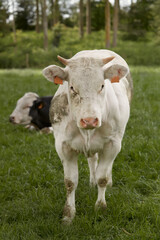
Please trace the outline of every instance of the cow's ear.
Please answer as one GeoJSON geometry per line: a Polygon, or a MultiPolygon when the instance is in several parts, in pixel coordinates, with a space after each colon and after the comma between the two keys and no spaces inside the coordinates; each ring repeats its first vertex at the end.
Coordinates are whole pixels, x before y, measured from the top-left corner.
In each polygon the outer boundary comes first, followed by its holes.
{"type": "Polygon", "coordinates": [[[65,69],[62,68],[58,66],[54,65],[51,65],[49,66],[42,70],[44,71],[42,72],[45,77],[48,80],[53,82],[55,77],[57,76],[58,77],[63,80],[66,80],[67,78],[67,74],[65,70],[65,69]]]}
{"type": "Polygon", "coordinates": [[[105,69],[104,74],[105,79],[110,79],[111,82],[119,82],[120,79],[124,77],[128,74],[129,70],[127,67],[117,64],[113,65],[105,69]]]}
{"type": "Polygon", "coordinates": [[[42,109],[44,107],[44,103],[45,102],[41,101],[37,103],[37,107],[38,109],[42,109]]]}

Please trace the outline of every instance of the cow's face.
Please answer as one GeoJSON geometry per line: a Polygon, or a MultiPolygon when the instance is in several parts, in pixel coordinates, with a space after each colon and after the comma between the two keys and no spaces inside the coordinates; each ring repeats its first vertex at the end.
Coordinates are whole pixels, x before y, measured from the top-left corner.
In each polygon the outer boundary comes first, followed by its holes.
{"type": "Polygon", "coordinates": [[[101,126],[102,113],[104,105],[104,97],[105,93],[104,88],[105,83],[104,80],[104,76],[101,66],[100,68],[100,63],[95,61],[95,59],[87,59],[83,58],[78,61],[70,64],[70,66],[68,69],[68,78],[69,98],[71,110],[79,128],[91,129],[97,127],[101,126]]]}
{"type": "Polygon", "coordinates": [[[104,70],[103,67],[106,63],[110,62],[114,57],[104,59],[84,58],[80,58],[73,60],[66,60],[60,57],[59,56],[60,61],[64,63],[67,67],[63,69],[57,66],[52,65],[44,69],[43,73],[47,79],[53,81],[54,76],[57,76],[68,82],[68,93],[71,113],[79,128],[87,129],[91,129],[100,127],[102,123],[102,116],[104,112],[106,107],[105,98],[107,87],[105,83],[105,79],[110,79],[110,80],[114,77],[122,78],[128,73],[128,69],[123,66],[119,65],[112,65],[104,70]]]}
{"type": "Polygon", "coordinates": [[[28,92],[21,98],[17,101],[16,107],[10,116],[9,120],[10,120],[11,123],[16,124],[25,124],[23,125],[30,124],[31,122],[31,116],[29,116],[30,107],[32,106],[34,99],[35,101],[38,97],[38,95],[36,93],[28,92]]]}

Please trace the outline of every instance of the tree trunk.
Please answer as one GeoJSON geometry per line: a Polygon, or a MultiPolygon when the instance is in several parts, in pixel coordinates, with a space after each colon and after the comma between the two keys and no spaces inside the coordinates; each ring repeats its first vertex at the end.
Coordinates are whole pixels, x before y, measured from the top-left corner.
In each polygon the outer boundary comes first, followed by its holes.
{"type": "Polygon", "coordinates": [[[91,32],[91,4],[90,0],[87,0],[86,7],[86,28],[87,34],[90,34],[91,32]]]}
{"type": "Polygon", "coordinates": [[[57,24],[59,21],[59,5],[58,0],[55,0],[54,3],[54,24],[57,24]]]}
{"type": "Polygon", "coordinates": [[[105,11],[105,26],[106,40],[106,48],[109,48],[110,46],[110,5],[109,0],[106,0],[105,11]]]}
{"type": "Polygon", "coordinates": [[[13,18],[12,22],[13,36],[13,41],[15,45],[17,43],[16,30],[15,22],[14,9],[14,0],[12,0],[12,4],[13,14],[12,13],[13,18]]]}
{"type": "Polygon", "coordinates": [[[54,0],[50,0],[51,6],[51,15],[52,13],[51,20],[51,25],[53,28],[54,24],[54,4],[55,6],[54,0]]]}
{"type": "Polygon", "coordinates": [[[38,34],[40,30],[39,27],[39,0],[36,0],[36,31],[38,34]]]}
{"type": "Polygon", "coordinates": [[[84,33],[83,30],[83,0],[80,0],[79,3],[79,11],[80,9],[79,18],[79,26],[80,38],[83,38],[84,33]]]}
{"type": "Polygon", "coordinates": [[[117,38],[118,24],[118,16],[119,4],[119,0],[115,0],[114,11],[113,27],[113,47],[116,47],[117,43],[117,38]]]}
{"type": "Polygon", "coordinates": [[[42,11],[43,25],[44,40],[44,49],[47,50],[48,46],[48,23],[46,11],[46,0],[42,0],[42,11]]]}

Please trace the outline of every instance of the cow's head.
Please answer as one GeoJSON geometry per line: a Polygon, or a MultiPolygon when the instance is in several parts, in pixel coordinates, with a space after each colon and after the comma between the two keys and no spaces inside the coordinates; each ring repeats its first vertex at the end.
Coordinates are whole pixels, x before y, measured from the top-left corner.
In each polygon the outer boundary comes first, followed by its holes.
{"type": "Polygon", "coordinates": [[[59,56],[58,55],[58,59],[67,67],[63,68],[55,65],[51,65],[44,69],[43,72],[44,75],[48,80],[53,81],[55,76],[57,76],[63,80],[68,82],[68,95],[71,113],[79,128],[87,129],[91,129],[95,128],[100,127],[102,122],[103,114],[106,110],[106,102],[105,97],[107,89],[105,82],[106,78],[110,80],[116,77],[120,79],[127,75],[128,69],[121,65],[116,64],[112,65],[110,63],[108,67],[104,69],[104,65],[105,65],[114,59],[114,57],[110,57],[103,59],[99,59],[82,57],[80,58],[67,60],[59,56]]]}
{"type": "Polygon", "coordinates": [[[30,107],[31,107],[33,103],[38,97],[38,95],[37,94],[32,92],[27,92],[29,93],[25,93],[23,97],[20,98],[17,102],[16,107],[12,113],[9,118],[9,121],[14,124],[24,124],[24,125],[32,123],[31,122],[31,116],[29,116],[30,107]]]}
{"type": "Polygon", "coordinates": [[[38,98],[35,100],[30,108],[29,115],[32,118],[31,123],[33,123],[37,128],[42,129],[42,128],[51,126],[49,119],[49,113],[50,101],[48,101],[49,97],[41,97],[43,98],[38,98]]]}

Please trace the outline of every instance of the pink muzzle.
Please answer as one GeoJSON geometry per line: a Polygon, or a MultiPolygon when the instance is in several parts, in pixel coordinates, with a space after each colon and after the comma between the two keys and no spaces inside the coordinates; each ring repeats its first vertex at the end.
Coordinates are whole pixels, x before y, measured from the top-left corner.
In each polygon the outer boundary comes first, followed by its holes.
{"type": "Polygon", "coordinates": [[[92,129],[97,127],[99,122],[98,118],[94,118],[88,117],[90,118],[84,118],[80,120],[80,124],[82,128],[88,129],[92,129]]]}

